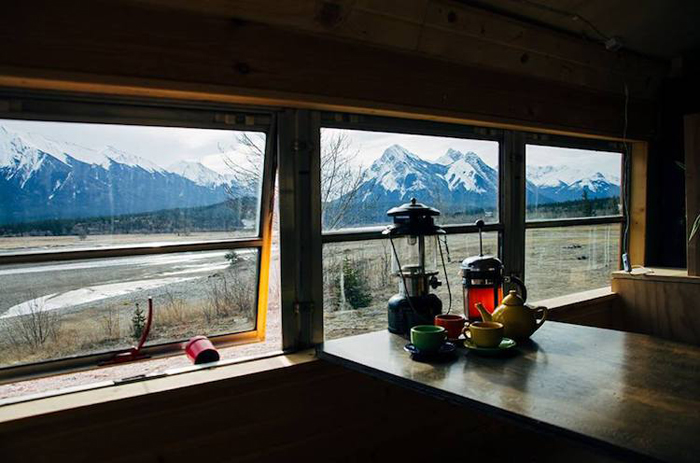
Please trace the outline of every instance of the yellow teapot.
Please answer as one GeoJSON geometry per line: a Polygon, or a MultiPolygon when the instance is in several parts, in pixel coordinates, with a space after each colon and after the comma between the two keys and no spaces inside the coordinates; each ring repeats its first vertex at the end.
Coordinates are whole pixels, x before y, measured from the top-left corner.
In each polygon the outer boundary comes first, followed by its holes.
{"type": "Polygon", "coordinates": [[[543,324],[547,317],[548,309],[542,306],[534,307],[528,306],[515,290],[511,290],[508,295],[504,297],[501,304],[494,310],[493,314],[489,314],[485,307],[480,303],[474,304],[481,314],[484,321],[494,321],[504,324],[504,336],[515,340],[521,342],[529,338],[543,324]],[[541,313],[541,317],[537,316],[541,313]]]}

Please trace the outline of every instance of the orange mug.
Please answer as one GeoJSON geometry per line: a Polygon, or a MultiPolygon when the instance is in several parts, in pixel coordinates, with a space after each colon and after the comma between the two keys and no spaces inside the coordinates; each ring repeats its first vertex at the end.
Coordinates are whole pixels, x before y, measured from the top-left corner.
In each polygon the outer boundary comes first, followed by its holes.
{"type": "Polygon", "coordinates": [[[452,314],[441,314],[434,317],[434,325],[444,327],[447,333],[448,340],[457,340],[462,332],[465,324],[466,320],[462,315],[452,314]]]}

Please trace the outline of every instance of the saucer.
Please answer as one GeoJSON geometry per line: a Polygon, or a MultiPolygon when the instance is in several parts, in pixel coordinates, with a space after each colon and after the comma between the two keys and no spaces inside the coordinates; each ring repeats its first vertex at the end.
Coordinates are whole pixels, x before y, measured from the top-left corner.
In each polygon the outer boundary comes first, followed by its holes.
{"type": "Polygon", "coordinates": [[[456,346],[450,342],[444,342],[437,351],[431,352],[421,351],[411,343],[409,343],[404,346],[404,350],[410,353],[413,360],[420,361],[442,361],[451,357],[454,353],[456,349],[456,346]]]}
{"type": "Polygon", "coordinates": [[[468,349],[478,354],[491,356],[500,355],[513,349],[517,344],[514,340],[504,337],[498,347],[491,348],[481,347],[476,346],[471,340],[464,340],[464,346],[468,349]]]}

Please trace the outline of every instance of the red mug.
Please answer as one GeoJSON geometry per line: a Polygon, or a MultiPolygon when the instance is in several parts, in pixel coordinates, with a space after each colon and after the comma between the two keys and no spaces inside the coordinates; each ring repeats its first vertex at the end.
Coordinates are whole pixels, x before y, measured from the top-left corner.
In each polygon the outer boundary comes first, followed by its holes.
{"type": "Polygon", "coordinates": [[[462,315],[452,314],[441,314],[435,316],[434,323],[435,325],[444,327],[447,333],[448,340],[457,340],[461,334],[467,320],[462,315]]]}
{"type": "Polygon", "coordinates": [[[209,339],[204,336],[197,336],[190,339],[185,346],[185,352],[188,358],[195,364],[200,364],[214,362],[220,359],[219,353],[209,339]]]}

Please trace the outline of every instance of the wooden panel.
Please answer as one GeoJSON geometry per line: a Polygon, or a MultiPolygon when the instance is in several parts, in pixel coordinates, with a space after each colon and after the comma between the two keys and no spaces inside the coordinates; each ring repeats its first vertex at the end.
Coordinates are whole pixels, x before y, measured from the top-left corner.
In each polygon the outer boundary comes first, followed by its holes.
{"type": "MultiPolygon", "coordinates": [[[[694,114],[684,116],[685,160],[686,217],[687,229],[686,237],[690,238],[690,233],[696,217],[700,214],[700,173],[700,114],[694,114]]],[[[692,240],[687,242],[687,266],[689,275],[700,275],[700,245],[697,244],[700,239],[700,234],[692,240]]]]}
{"type": "Polygon", "coordinates": [[[61,462],[181,462],[204,461],[269,462],[290,461],[354,461],[373,462],[425,460],[435,461],[464,456],[465,450],[487,463],[509,461],[525,452],[533,461],[556,462],[565,457],[569,462],[616,461],[587,448],[516,427],[482,413],[465,411],[450,404],[320,361],[278,371],[215,382],[106,403],[0,424],[0,446],[4,463],[61,462]]]}
{"type": "Polygon", "coordinates": [[[631,183],[631,192],[629,212],[630,223],[629,238],[629,255],[631,265],[645,265],[646,261],[646,233],[647,211],[647,176],[648,154],[648,144],[643,142],[631,143],[631,177],[629,180],[631,183]]]}
{"type": "Polygon", "coordinates": [[[662,270],[656,275],[656,269],[639,269],[633,274],[618,272],[613,273],[612,290],[620,297],[620,329],[642,333],[691,344],[700,345],[700,281],[700,277],[672,275],[662,270]]]}
{"type": "MultiPolygon", "coordinates": [[[[0,48],[0,83],[7,85],[60,85],[60,81],[125,85],[131,88],[156,88],[173,92],[185,90],[244,96],[241,101],[290,105],[296,102],[319,102],[341,109],[390,110],[397,114],[438,115],[457,119],[510,124],[520,127],[542,128],[619,137],[623,131],[623,99],[616,95],[598,92],[559,82],[405,53],[303,33],[216,16],[201,16],[179,11],[160,10],[125,4],[77,1],[66,4],[44,0],[15,2],[0,15],[0,39],[14,46],[0,48]]],[[[630,103],[629,135],[646,139],[655,129],[655,104],[647,100],[633,98],[630,103]]]]}
{"type": "Polygon", "coordinates": [[[438,0],[415,0],[402,2],[381,0],[349,1],[299,0],[282,4],[273,0],[231,2],[224,0],[209,1],[205,3],[189,0],[132,0],[138,3],[165,8],[175,8],[222,17],[233,17],[276,25],[411,52],[419,52],[458,63],[475,64],[582,86],[615,93],[622,93],[625,83],[635,96],[653,96],[667,70],[666,64],[623,51],[616,53],[609,52],[600,45],[541,27],[535,26],[452,1],[438,0]]]}

